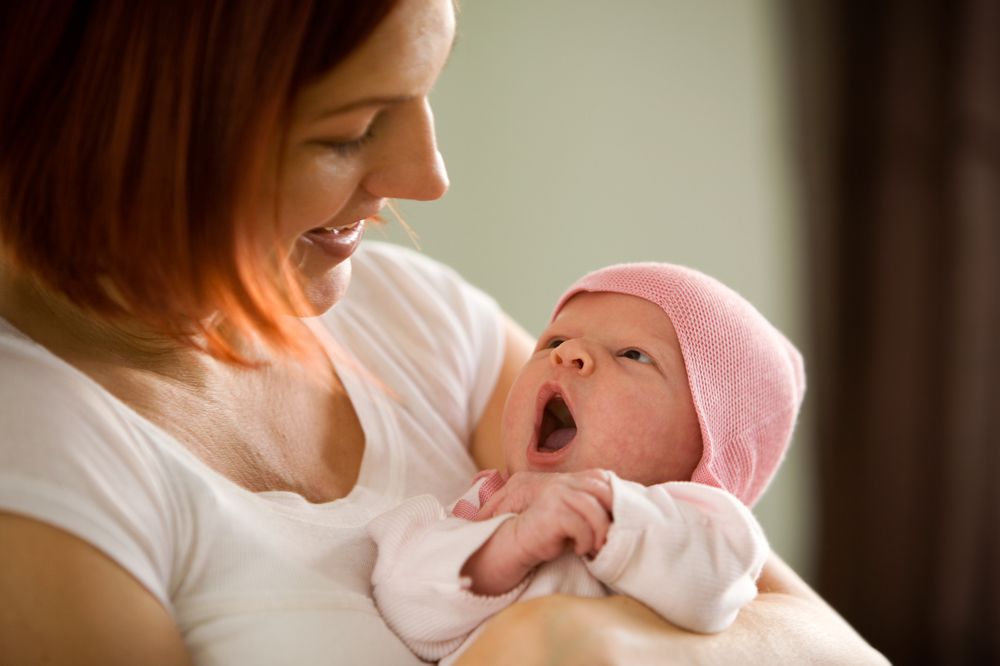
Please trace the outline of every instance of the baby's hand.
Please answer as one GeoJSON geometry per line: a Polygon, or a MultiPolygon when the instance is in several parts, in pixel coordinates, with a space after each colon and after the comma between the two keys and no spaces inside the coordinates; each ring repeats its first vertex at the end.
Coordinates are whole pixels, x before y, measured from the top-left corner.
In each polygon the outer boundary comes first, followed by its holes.
{"type": "Polygon", "coordinates": [[[577,555],[597,554],[604,545],[611,522],[612,490],[608,476],[600,469],[571,473],[517,473],[482,508],[491,510],[486,515],[481,508],[478,519],[501,513],[516,512],[518,516],[503,523],[491,537],[463,566],[462,575],[470,578],[472,592],[496,596],[514,588],[533,569],[541,563],[557,559],[570,545],[577,555]]]}
{"type": "MultiPolygon", "coordinates": [[[[557,558],[570,546],[577,555],[595,555],[604,545],[611,522],[612,490],[606,477],[599,469],[586,472],[563,474],[539,474],[545,479],[533,479],[522,488],[531,494],[528,504],[511,523],[511,536],[524,566],[531,567],[557,558]]],[[[510,502],[526,499],[524,495],[518,496],[516,491],[510,502]]]]}
{"type": "Polygon", "coordinates": [[[612,501],[612,493],[607,474],[601,469],[590,469],[577,472],[561,473],[518,472],[510,476],[506,483],[489,498],[481,507],[475,519],[482,520],[504,513],[520,513],[533,503],[541,492],[554,485],[567,486],[593,496],[610,512],[612,501]]]}

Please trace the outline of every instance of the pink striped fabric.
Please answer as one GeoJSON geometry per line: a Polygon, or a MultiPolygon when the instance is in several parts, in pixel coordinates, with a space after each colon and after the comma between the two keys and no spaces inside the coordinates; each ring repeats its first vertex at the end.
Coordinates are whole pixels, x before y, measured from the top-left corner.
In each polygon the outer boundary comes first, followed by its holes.
{"type": "Polygon", "coordinates": [[[478,505],[467,499],[463,498],[457,501],[452,510],[453,516],[469,520],[476,520],[480,509],[492,495],[502,487],[507,482],[507,476],[497,470],[483,470],[476,475],[473,480],[473,487],[481,482],[477,493],[478,505]]]}

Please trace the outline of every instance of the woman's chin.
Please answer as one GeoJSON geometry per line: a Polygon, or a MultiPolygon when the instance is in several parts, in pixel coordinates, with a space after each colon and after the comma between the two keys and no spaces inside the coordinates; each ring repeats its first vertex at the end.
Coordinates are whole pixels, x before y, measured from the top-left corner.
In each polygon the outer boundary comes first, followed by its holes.
{"type": "Polygon", "coordinates": [[[351,279],[351,259],[347,259],[320,275],[303,275],[300,280],[300,287],[305,300],[306,311],[296,313],[302,316],[317,316],[326,312],[342,299],[346,293],[351,279]]]}

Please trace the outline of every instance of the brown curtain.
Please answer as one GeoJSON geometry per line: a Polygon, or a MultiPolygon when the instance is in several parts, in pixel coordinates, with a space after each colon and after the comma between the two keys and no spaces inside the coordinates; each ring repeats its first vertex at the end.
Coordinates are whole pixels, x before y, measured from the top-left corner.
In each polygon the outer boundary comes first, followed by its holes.
{"type": "Polygon", "coordinates": [[[907,1],[901,0],[787,0],[794,54],[806,220],[809,229],[813,339],[809,376],[817,427],[820,502],[817,588],[870,642],[896,664],[1000,664],[1000,3],[996,0],[907,1]]]}

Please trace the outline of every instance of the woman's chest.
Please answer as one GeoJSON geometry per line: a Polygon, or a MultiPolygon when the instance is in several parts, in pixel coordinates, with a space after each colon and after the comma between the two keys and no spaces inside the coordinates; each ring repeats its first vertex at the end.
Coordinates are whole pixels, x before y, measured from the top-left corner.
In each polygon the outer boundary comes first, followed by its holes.
{"type": "Polygon", "coordinates": [[[314,503],[328,502],[346,496],[356,483],[365,449],[365,433],[351,399],[336,374],[315,377],[293,369],[271,368],[265,371],[241,372],[227,370],[201,383],[195,390],[183,384],[152,376],[118,375],[96,378],[111,392],[182,445],[211,469],[251,492],[286,491],[297,493],[314,503]]]}
{"type": "Polygon", "coordinates": [[[171,602],[177,623],[196,663],[243,664],[288,663],[373,663],[417,663],[380,618],[370,596],[370,575],[377,554],[364,525],[378,509],[378,497],[361,492],[344,501],[325,505],[312,505],[292,493],[264,493],[196,492],[197,500],[185,522],[189,529],[177,539],[184,556],[174,563],[171,602]]]}
{"type": "Polygon", "coordinates": [[[365,446],[365,434],[355,409],[347,393],[337,385],[326,386],[289,382],[279,388],[270,383],[265,391],[247,388],[234,393],[212,412],[184,426],[185,441],[194,443],[193,452],[220,473],[253,492],[280,491],[294,492],[315,503],[327,502],[346,496],[357,481],[365,446]]]}

